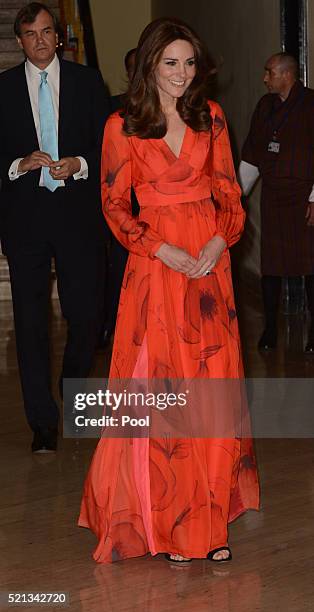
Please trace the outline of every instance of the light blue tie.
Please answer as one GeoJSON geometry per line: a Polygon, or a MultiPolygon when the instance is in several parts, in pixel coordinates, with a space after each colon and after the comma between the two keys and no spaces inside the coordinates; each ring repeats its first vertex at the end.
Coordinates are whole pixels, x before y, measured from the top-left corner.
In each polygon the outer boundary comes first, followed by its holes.
{"type": "MultiPolygon", "coordinates": [[[[41,150],[47,153],[49,153],[53,161],[57,161],[59,159],[56,126],[56,122],[53,105],[51,91],[47,79],[48,73],[45,71],[40,72],[41,78],[38,95],[41,141],[41,150]]],[[[54,180],[49,173],[49,167],[43,167],[43,181],[45,186],[51,191],[55,191],[60,184],[60,180],[54,180]]]]}

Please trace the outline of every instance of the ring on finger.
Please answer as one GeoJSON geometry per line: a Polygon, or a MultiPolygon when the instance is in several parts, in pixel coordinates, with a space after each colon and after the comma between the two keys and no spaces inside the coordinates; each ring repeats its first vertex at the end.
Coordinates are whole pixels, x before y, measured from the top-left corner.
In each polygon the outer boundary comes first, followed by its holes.
{"type": "Polygon", "coordinates": [[[208,276],[211,272],[212,271],[208,268],[205,272],[204,276],[205,275],[208,276]]]}

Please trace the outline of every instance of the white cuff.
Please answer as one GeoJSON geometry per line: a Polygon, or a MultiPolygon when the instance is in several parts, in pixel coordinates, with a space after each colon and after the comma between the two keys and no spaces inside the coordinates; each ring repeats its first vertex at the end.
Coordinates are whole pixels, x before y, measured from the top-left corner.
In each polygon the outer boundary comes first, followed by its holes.
{"type": "Polygon", "coordinates": [[[18,167],[21,160],[22,162],[23,158],[17,158],[17,159],[13,161],[9,169],[8,175],[10,180],[13,181],[17,179],[21,176],[27,173],[28,172],[18,172],[18,167]]]}
{"type": "Polygon", "coordinates": [[[80,156],[75,157],[80,160],[81,166],[80,170],[72,176],[74,180],[85,179],[85,181],[88,177],[88,166],[86,161],[85,158],[84,158],[80,156]]]}
{"type": "Polygon", "coordinates": [[[309,202],[314,202],[314,185],[313,185],[310,195],[308,199],[309,202]]]}
{"type": "Polygon", "coordinates": [[[259,176],[259,171],[257,167],[242,160],[240,163],[238,171],[238,179],[244,196],[247,196],[250,192],[257,179],[259,176]]]}

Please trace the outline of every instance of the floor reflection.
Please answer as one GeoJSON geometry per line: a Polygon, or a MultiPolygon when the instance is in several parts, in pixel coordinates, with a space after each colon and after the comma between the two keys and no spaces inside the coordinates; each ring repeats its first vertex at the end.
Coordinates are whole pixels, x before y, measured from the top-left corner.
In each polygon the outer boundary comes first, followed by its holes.
{"type": "MultiPolygon", "coordinates": [[[[314,607],[314,560],[312,544],[314,532],[314,486],[313,481],[314,443],[313,439],[261,439],[256,442],[262,488],[262,507],[260,513],[248,513],[230,525],[230,539],[234,560],[229,564],[218,565],[205,561],[194,561],[185,568],[170,565],[161,555],[119,562],[112,565],[96,565],[91,556],[96,538],[87,530],[76,528],[83,481],[96,440],[61,439],[57,456],[32,456],[30,452],[31,437],[24,417],[15,350],[15,340],[11,302],[0,302],[0,395],[2,404],[0,436],[0,589],[22,591],[68,591],[70,595],[70,610],[88,612],[165,612],[169,611],[262,612],[311,612],[314,607]]],[[[247,376],[255,377],[314,378],[314,359],[303,354],[307,323],[303,315],[281,315],[279,349],[268,355],[258,353],[255,347],[263,325],[257,297],[249,292],[242,295],[241,324],[247,376]]],[[[51,314],[52,358],[53,378],[57,382],[65,337],[65,326],[58,303],[54,301],[51,314]]],[[[102,378],[108,371],[109,353],[96,355],[93,376],[102,378]]],[[[300,393],[288,386],[289,399],[294,396],[297,405],[300,393]]],[[[277,419],[287,419],[284,400],[277,419]]],[[[290,425],[293,435],[295,423],[291,420],[290,425]]]]}

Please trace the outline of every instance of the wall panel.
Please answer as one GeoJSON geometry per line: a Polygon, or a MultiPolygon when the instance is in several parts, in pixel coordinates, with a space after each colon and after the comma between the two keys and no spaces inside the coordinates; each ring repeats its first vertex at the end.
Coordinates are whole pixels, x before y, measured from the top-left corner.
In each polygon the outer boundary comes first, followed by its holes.
{"type": "Polygon", "coordinates": [[[125,53],[131,48],[136,46],[140,34],[151,18],[151,0],[121,0],[117,1],[111,0],[90,0],[90,4],[99,64],[104,78],[110,89],[112,95],[120,93],[125,89],[125,74],[123,60],[125,53]]]}

